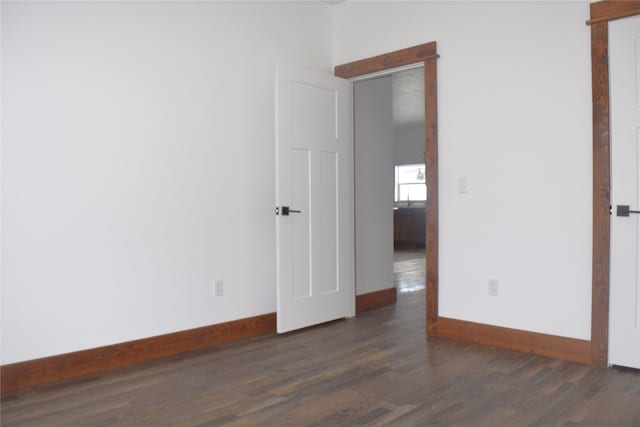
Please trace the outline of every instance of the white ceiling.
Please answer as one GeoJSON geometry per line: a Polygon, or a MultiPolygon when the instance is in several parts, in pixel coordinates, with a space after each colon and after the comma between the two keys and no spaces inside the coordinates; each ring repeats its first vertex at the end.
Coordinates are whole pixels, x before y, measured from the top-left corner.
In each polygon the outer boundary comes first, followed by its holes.
{"type": "Polygon", "coordinates": [[[393,108],[393,121],[394,127],[413,126],[424,125],[424,70],[421,66],[420,68],[397,72],[392,74],[393,108]]]}

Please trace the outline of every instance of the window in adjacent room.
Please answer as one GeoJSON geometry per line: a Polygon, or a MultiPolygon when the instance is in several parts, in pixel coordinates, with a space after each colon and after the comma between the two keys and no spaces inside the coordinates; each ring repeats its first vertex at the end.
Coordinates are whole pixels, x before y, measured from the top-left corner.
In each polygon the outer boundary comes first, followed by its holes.
{"type": "Polygon", "coordinates": [[[395,201],[398,202],[426,201],[427,193],[425,177],[425,164],[413,164],[411,165],[401,165],[395,166],[395,201]]]}

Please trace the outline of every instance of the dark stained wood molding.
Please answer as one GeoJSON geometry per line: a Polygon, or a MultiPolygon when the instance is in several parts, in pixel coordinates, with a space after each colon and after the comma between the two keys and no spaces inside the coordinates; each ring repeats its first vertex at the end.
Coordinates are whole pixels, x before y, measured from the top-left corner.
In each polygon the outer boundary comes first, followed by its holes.
{"type": "Polygon", "coordinates": [[[356,313],[359,313],[389,305],[395,304],[397,299],[397,288],[394,287],[389,288],[356,296],[356,313]]]}
{"type": "Polygon", "coordinates": [[[425,160],[426,178],[428,193],[428,201],[426,209],[426,246],[425,251],[426,263],[426,331],[428,336],[435,333],[434,326],[438,319],[438,289],[439,285],[438,278],[439,263],[438,258],[439,236],[438,213],[439,209],[438,200],[438,119],[437,98],[437,60],[426,60],[424,69],[425,89],[425,160]]]}
{"type": "Polygon", "coordinates": [[[599,22],[591,26],[592,88],[593,122],[593,233],[592,266],[592,289],[591,352],[592,364],[606,367],[608,354],[609,275],[610,247],[610,152],[609,93],[608,52],[608,22],[599,22]]]}
{"type": "Polygon", "coordinates": [[[592,24],[609,21],[640,14],[640,1],[634,0],[625,0],[621,1],[617,0],[607,0],[590,4],[590,19],[587,24],[592,24]]]}
{"type": "Polygon", "coordinates": [[[253,337],[276,333],[276,313],[270,313],[262,315],[148,338],[75,352],[0,366],[1,394],[9,393],[22,388],[68,380],[168,356],[253,337]]]}
{"type": "Polygon", "coordinates": [[[485,345],[503,348],[587,364],[591,363],[590,350],[590,341],[582,340],[495,326],[440,317],[436,326],[437,330],[437,335],[485,345]]]}
{"type": "Polygon", "coordinates": [[[428,43],[341,65],[336,66],[334,70],[336,76],[344,78],[356,77],[401,66],[423,62],[424,66],[425,90],[425,148],[426,178],[428,193],[428,202],[425,212],[426,220],[426,244],[425,257],[426,279],[426,331],[428,335],[433,335],[435,330],[434,326],[438,318],[438,237],[438,130],[437,89],[437,42],[433,41],[428,43]]]}
{"type": "Polygon", "coordinates": [[[437,56],[437,47],[436,42],[431,42],[381,55],[336,66],[334,70],[334,74],[339,77],[346,78],[356,77],[397,67],[425,61],[429,59],[435,59],[437,56]]]}

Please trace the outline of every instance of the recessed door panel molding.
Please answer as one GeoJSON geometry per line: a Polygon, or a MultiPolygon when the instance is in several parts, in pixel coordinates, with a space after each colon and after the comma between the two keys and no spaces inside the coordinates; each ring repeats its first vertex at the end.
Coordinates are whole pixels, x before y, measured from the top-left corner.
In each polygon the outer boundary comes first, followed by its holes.
{"type": "MultiPolygon", "coordinates": [[[[640,37],[635,39],[635,75],[640,77],[640,37]]],[[[636,88],[636,107],[640,107],[640,84],[636,81],[635,90],[636,88]]]]}
{"type": "Polygon", "coordinates": [[[338,121],[336,105],[337,97],[337,91],[333,89],[297,81],[292,83],[293,124],[296,131],[300,131],[304,133],[312,133],[331,138],[338,139],[338,134],[337,123],[338,121]]]}
{"type": "Polygon", "coordinates": [[[321,226],[319,243],[322,254],[321,287],[323,294],[338,292],[340,288],[340,280],[338,272],[338,266],[340,254],[340,249],[338,244],[339,238],[339,230],[338,226],[339,216],[339,206],[338,201],[340,190],[338,183],[338,154],[335,152],[323,151],[320,154],[320,178],[319,199],[321,214],[321,226]]]}
{"type": "MultiPolygon", "coordinates": [[[[636,223],[636,260],[635,264],[636,268],[636,282],[635,291],[636,301],[635,305],[636,323],[636,331],[640,331],[640,223],[636,223]]],[[[636,206],[640,207],[640,125],[636,130],[636,141],[635,145],[636,151],[635,165],[636,175],[635,179],[636,185],[636,206]]],[[[640,88],[640,68],[635,76],[639,76],[638,78],[637,87],[640,88]]],[[[636,50],[637,63],[640,63],[640,50],[636,50]]],[[[640,104],[638,104],[638,110],[640,110],[640,104]]],[[[635,46],[640,46],[637,42],[635,46]]]]}
{"type": "Polygon", "coordinates": [[[292,286],[294,299],[307,298],[312,296],[311,257],[312,253],[311,244],[311,234],[309,213],[310,209],[310,193],[311,151],[307,149],[291,148],[291,180],[292,198],[291,209],[300,211],[290,215],[290,222],[293,229],[291,245],[293,249],[292,253],[293,259],[292,266],[293,272],[292,276],[293,280],[292,286]]]}

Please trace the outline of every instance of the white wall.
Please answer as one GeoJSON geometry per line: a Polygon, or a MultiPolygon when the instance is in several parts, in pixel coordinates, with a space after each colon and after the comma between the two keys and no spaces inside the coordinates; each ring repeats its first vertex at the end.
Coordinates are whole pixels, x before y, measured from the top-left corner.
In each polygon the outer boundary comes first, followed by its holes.
{"type": "Polygon", "coordinates": [[[1,364],[73,351],[275,311],[273,99],[273,71],[277,60],[331,73],[331,66],[433,40],[439,43],[440,229],[440,311],[443,316],[586,339],[590,332],[591,240],[591,114],[588,3],[463,3],[375,3],[347,2],[332,8],[322,3],[2,3],[2,165],[1,364]],[[214,278],[225,280],[225,297],[213,299],[211,287],[214,278]],[[487,278],[500,280],[500,297],[487,297],[487,278]],[[470,194],[457,195],[457,177],[469,178],[470,194]]]}
{"type": "Polygon", "coordinates": [[[356,294],[360,295],[394,286],[393,279],[393,189],[394,185],[393,166],[392,82],[390,76],[377,79],[359,82],[354,84],[355,148],[355,208],[356,226],[355,230],[356,268],[356,294]]]}
{"type": "Polygon", "coordinates": [[[10,363],[176,331],[275,311],[274,150],[273,85],[276,60],[331,73],[331,7],[319,3],[51,3],[2,3],[2,364],[10,363]],[[217,278],[224,279],[225,296],[213,298],[212,281],[217,278]]]}
{"type": "Polygon", "coordinates": [[[438,62],[440,224],[439,307],[441,316],[583,339],[590,338],[591,270],[591,94],[589,49],[588,6],[586,2],[489,3],[475,2],[346,2],[333,9],[334,65],[436,40],[441,57],[438,62]],[[499,279],[499,297],[487,296],[487,279],[499,279]],[[468,177],[470,193],[457,194],[457,178],[468,177]]]}
{"type": "Polygon", "coordinates": [[[425,131],[423,123],[422,125],[407,125],[394,127],[393,132],[393,149],[394,165],[400,165],[424,163],[425,159],[425,131]]]}

